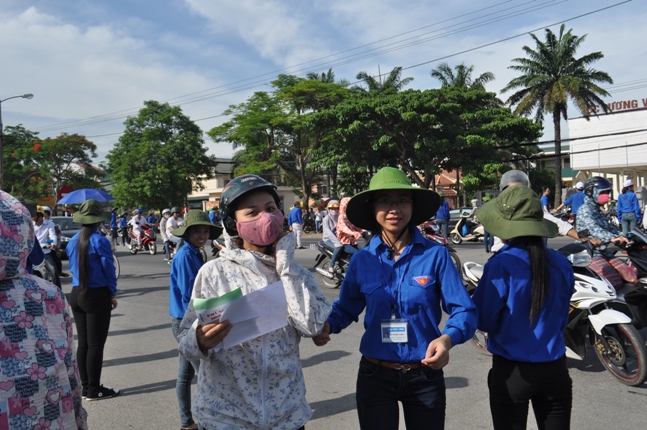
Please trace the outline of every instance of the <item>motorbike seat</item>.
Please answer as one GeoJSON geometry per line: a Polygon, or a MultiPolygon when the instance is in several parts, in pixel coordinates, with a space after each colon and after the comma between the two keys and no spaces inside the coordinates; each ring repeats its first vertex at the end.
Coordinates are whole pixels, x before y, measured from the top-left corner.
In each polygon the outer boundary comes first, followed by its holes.
{"type": "Polygon", "coordinates": [[[332,246],[328,245],[325,241],[321,240],[320,240],[318,244],[319,246],[332,252],[336,251],[334,250],[336,249],[332,246]]]}

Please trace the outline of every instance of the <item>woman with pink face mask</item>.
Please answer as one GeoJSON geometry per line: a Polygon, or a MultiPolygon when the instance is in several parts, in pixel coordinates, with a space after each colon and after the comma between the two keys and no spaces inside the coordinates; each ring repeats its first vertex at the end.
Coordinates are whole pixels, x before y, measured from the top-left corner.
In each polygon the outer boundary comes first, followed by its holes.
{"type": "Polygon", "coordinates": [[[275,428],[302,429],[313,413],[305,398],[305,386],[299,354],[300,337],[313,337],[321,332],[331,309],[330,304],[321,291],[310,271],[297,263],[294,258],[295,242],[293,233],[286,234],[282,232],[283,214],[279,208],[280,200],[272,184],[255,175],[244,175],[231,180],[223,191],[220,202],[220,214],[225,230],[226,248],[220,251],[219,258],[208,262],[199,271],[194,284],[193,298],[214,298],[240,288],[243,296],[281,280],[286,295],[288,324],[282,328],[227,349],[217,347],[233,327],[228,321],[204,325],[198,325],[192,299],[180,325],[179,350],[189,361],[200,360],[199,376],[192,411],[201,429],[235,428],[242,429],[275,428]]]}
{"type": "MultiPolygon", "coordinates": [[[[583,204],[578,210],[577,227],[578,232],[587,230],[590,238],[595,238],[603,242],[613,242],[617,244],[628,244],[628,239],[620,235],[619,231],[611,225],[601,208],[609,202],[612,185],[608,179],[601,177],[592,177],[585,182],[584,192],[585,196],[583,204]]],[[[612,252],[595,248],[592,262],[588,267],[600,275],[605,277],[614,287],[623,284],[623,279],[619,272],[627,273],[631,271],[623,261],[613,256],[612,252]]],[[[636,282],[632,278],[625,280],[636,282]]]]}

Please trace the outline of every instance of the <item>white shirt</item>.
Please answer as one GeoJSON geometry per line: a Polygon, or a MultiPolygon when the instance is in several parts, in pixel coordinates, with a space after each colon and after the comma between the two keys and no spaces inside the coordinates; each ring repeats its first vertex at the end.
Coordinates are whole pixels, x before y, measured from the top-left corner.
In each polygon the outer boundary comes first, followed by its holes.
{"type": "MultiPolygon", "coordinates": [[[[57,237],[54,223],[48,220],[43,219],[43,222],[41,226],[39,226],[34,222],[33,224],[34,228],[34,232],[39,243],[41,247],[47,245],[48,245],[47,240],[50,239],[53,244],[57,244],[57,237]]],[[[47,254],[51,252],[49,245],[47,248],[43,248],[43,253],[47,254]]]]}
{"type": "Polygon", "coordinates": [[[131,218],[131,220],[127,223],[133,226],[133,231],[138,231],[141,229],[141,225],[146,224],[146,222],[144,218],[140,216],[135,216],[131,218]]]}
{"type": "Polygon", "coordinates": [[[174,230],[175,229],[179,228],[182,224],[184,219],[180,217],[179,216],[177,220],[172,216],[167,220],[166,225],[166,234],[170,239],[172,235],[172,231],[171,226],[174,230]]]}

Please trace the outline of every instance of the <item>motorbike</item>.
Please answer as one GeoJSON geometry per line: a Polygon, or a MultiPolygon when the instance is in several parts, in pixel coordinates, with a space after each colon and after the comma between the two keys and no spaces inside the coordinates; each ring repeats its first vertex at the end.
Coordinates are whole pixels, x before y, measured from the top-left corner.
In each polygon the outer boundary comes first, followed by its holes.
{"type": "Polygon", "coordinates": [[[314,219],[308,219],[304,220],[303,228],[303,232],[306,234],[314,233],[316,229],[316,225],[314,219]]]}
{"type": "Polygon", "coordinates": [[[141,232],[141,248],[139,248],[137,242],[137,238],[133,231],[130,225],[128,231],[130,241],[129,242],[129,249],[132,254],[137,254],[138,251],[143,250],[148,250],[151,255],[155,255],[157,251],[156,246],[156,234],[149,225],[145,224],[140,226],[141,232]]]}
{"type": "MultiPolygon", "coordinates": [[[[647,380],[647,351],[644,341],[636,329],[631,323],[631,318],[624,313],[612,308],[612,304],[620,301],[613,287],[604,279],[600,277],[587,267],[591,261],[591,247],[577,242],[566,246],[558,250],[571,262],[575,277],[575,289],[570,301],[569,317],[565,333],[566,355],[570,359],[585,360],[587,353],[587,337],[599,360],[607,371],[623,384],[633,386],[639,386],[647,380]]],[[[467,262],[462,266],[468,292],[473,293],[483,273],[483,266],[472,262],[467,262]]],[[[480,350],[487,350],[487,333],[477,331],[472,341],[480,350]]]]}
{"type": "Polygon", "coordinates": [[[454,228],[450,233],[450,239],[452,243],[456,245],[460,244],[464,241],[483,241],[484,237],[484,228],[480,223],[476,222],[469,221],[470,215],[462,215],[454,228]],[[463,236],[463,227],[467,225],[468,230],[468,234],[463,236]],[[471,222],[472,226],[469,225],[471,222]]]}
{"type": "Polygon", "coordinates": [[[447,241],[442,234],[438,225],[433,221],[427,221],[422,224],[419,227],[422,233],[426,238],[442,245],[446,247],[450,254],[450,256],[460,274],[462,267],[460,259],[455,251],[452,247],[448,245],[447,241]]]}
{"type": "MultiPolygon", "coordinates": [[[[316,271],[320,276],[322,282],[326,288],[335,289],[339,288],[342,283],[349,265],[352,255],[342,251],[337,258],[333,273],[331,274],[328,270],[332,256],[335,249],[334,247],[327,245],[325,241],[320,240],[316,246],[319,253],[315,259],[315,263],[314,267],[316,271]]],[[[372,234],[367,231],[363,238],[363,243],[360,249],[367,245],[371,241],[372,234]]]]}
{"type": "Polygon", "coordinates": [[[552,215],[562,220],[571,224],[573,224],[574,220],[574,216],[571,212],[571,207],[572,206],[568,205],[563,207],[558,211],[557,211],[552,215]]]}

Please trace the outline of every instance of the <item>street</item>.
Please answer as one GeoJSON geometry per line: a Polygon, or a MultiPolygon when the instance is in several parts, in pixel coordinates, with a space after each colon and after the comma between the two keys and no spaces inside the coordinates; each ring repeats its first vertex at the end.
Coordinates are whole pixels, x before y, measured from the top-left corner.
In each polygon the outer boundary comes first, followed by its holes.
{"type": "MultiPolygon", "coordinates": [[[[180,425],[175,392],[175,381],[177,369],[177,349],[170,327],[171,319],[168,313],[168,291],[170,266],[163,260],[163,254],[152,255],[145,253],[131,255],[125,247],[117,247],[122,274],[118,281],[118,308],[114,311],[105,351],[102,384],[123,390],[117,398],[83,403],[89,415],[89,428],[100,430],[129,429],[178,429],[180,425]]],[[[312,420],[305,426],[309,430],[350,430],[359,428],[356,417],[354,393],[357,368],[360,357],[358,346],[363,329],[361,316],[360,323],[354,324],[338,335],[334,335],[328,345],[318,348],[308,339],[302,339],[301,354],[309,402],[313,410],[312,420]]],[[[573,383],[573,402],[572,428],[590,430],[643,428],[647,402],[647,384],[637,387],[625,387],[606,372],[589,346],[587,359],[583,361],[567,360],[573,383]]],[[[491,359],[469,342],[452,348],[450,364],[444,369],[447,388],[446,429],[491,429],[486,381],[491,359]]],[[[484,252],[482,243],[464,243],[455,247],[462,262],[473,261],[484,264],[489,256],[484,252]]],[[[309,244],[314,243],[320,235],[304,235],[305,250],[296,250],[297,260],[306,267],[312,268],[317,251],[309,249],[309,244]]],[[[570,241],[565,239],[551,239],[548,245],[556,249],[570,241]]],[[[338,290],[322,289],[331,301],[337,298],[338,290]]],[[[71,278],[62,278],[64,293],[71,291],[71,278]]],[[[537,429],[531,413],[528,429],[537,429]]],[[[646,339],[647,330],[643,329],[641,333],[646,339]]],[[[64,262],[64,271],[68,271],[67,262],[64,262]]],[[[400,429],[405,428],[402,419],[400,429]]]]}

